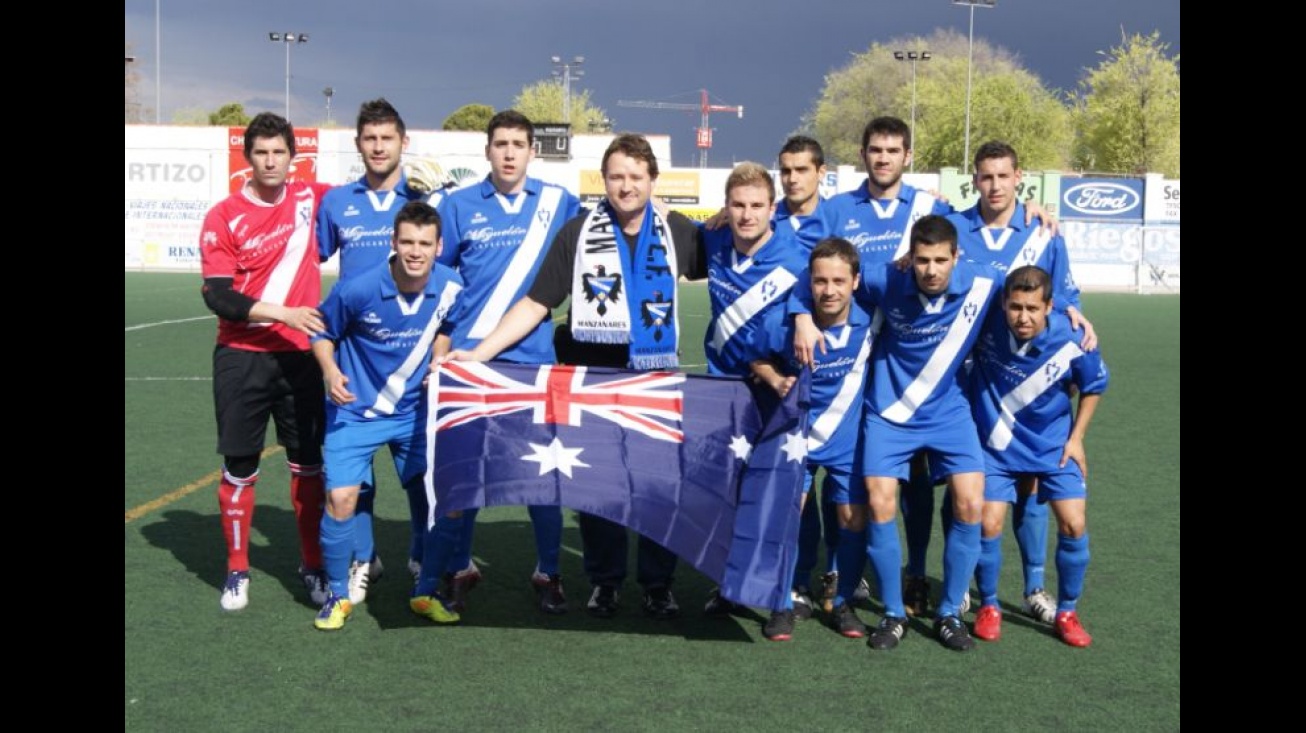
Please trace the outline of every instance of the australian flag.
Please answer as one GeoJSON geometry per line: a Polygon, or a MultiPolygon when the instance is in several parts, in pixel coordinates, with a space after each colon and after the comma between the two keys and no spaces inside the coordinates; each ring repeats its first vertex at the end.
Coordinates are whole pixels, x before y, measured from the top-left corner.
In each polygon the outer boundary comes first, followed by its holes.
{"type": "Polygon", "coordinates": [[[753,386],[739,378],[664,372],[639,372],[595,367],[452,362],[444,364],[430,381],[427,425],[428,473],[441,512],[496,505],[560,505],[607,518],[653,539],[719,583],[724,597],[749,606],[777,608],[789,588],[794,560],[805,466],[809,381],[806,371],[782,402],[768,386],[753,386]]]}

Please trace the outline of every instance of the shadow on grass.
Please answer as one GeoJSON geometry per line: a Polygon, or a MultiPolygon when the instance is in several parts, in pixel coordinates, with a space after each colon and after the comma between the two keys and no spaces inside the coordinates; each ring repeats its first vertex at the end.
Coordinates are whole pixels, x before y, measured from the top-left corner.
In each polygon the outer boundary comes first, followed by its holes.
{"type": "MultiPolygon", "coordinates": [[[[474,557],[484,576],[469,598],[462,626],[510,629],[548,629],[646,635],[675,635],[703,641],[753,641],[753,637],[741,624],[763,624],[767,614],[749,610],[728,618],[707,617],[702,610],[715,583],[683,561],[677,567],[674,590],[682,612],[676,619],[650,619],[641,610],[642,590],[633,580],[637,542],[631,540],[628,564],[631,575],[620,590],[619,611],[613,619],[590,617],[585,608],[592,589],[583,573],[580,534],[571,515],[563,532],[561,569],[570,611],[556,616],[540,612],[530,578],[535,566],[534,536],[529,520],[487,518],[483,514],[475,529],[474,557]]],[[[219,593],[226,571],[224,541],[218,516],[175,509],[140,527],[141,534],[151,545],[171,553],[178,563],[219,593]]],[[[405,565],[409,554],[410,522],[376,517],[374,521],[375,544],[385,567],[382,577],[369,587],[367,601],[354,611],[374,618],[382,630],[434,625],[409,611],[408,602],[413,583],[405,565]]],[[[289,508],[259,504],[254,512],[250,562],[254,575],[275,579],[295,602],[307,608],[313,607],[299,576],[300,553],[294,514],[289,508]]]]}

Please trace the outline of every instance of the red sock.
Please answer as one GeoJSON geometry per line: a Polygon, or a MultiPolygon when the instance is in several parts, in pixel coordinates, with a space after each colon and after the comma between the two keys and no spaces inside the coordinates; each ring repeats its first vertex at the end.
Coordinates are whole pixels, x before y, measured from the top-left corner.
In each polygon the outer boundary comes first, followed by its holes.
{"type": "Polygon", "coordinates": [[[303,465],[287,462],[291,475],[291,498],[296,517],[301,548],[301,554],[303,565],[306,569],[319,570],[324,567],[320,543],[320,529],[324,505],[324,483],[320,465],[303,465]]]}
{"type": "Polygon", "coordinates": [[[258,472],[247,478],[235,478],[224,470],[219,487],[218,496],[221,520],[227,548],[227,562],[228,572],[249,570],[248,538],[255,506],[255,486],[258,476],[258,472]]]}

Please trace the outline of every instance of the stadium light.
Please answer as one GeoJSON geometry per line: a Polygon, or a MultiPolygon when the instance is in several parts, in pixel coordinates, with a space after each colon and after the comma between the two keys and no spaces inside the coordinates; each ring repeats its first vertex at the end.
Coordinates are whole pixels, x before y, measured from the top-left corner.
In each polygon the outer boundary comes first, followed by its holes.
{"type": "Polygon", "coordinates": [[[563,61],[560,56],[555,55],[550,58],[554,68],[551,75],[561,78],[563,89],[563,122],[570,124],[570,93],[571,79],[584,76],[584,70],[578,68],[585,60],[583,56],[576,56],[570,61],[563,61]]]}
{"type": "Polygon", "coordinates": [[[309,39],[308,34],[284,33],[269,32],[270,42],[284,42],[286,51],[285,58],[285,119],[290,120],[290,94],[291,72],[291,46],[297,43],[306,43],[309,39]]]}
{"type": "Polygon", "coordinates": [[[156,124],[161,124],[161,74],[162,62],[161,39],[161,0],[155,0],[155,68],[156,124]]]}
{"type": "Polygon", "coordinates": [[[965,130],[964,155],[962,169],[963,174],[967,172],[970,161],[970,136],[973,48],[974,11],[976,7],[992,8],[996,6],[996,0],[952,0],[953,5],[968,6],[970,16],[969,20],[968,65],[965,118],[965,130]]]}
{"type": "MultiPolygon", "coordinates": [[[[929,60],[932,56],[928,50],[919,52],[913,51],[904,52],[896,50],[893,55],[896,60],[901,61],[908,60],[911,64],[912,92],[911,113],[912,149],[916,148],[916,142],[919,138],[916,126],[916,108],[917,104],[916,89],[916,64],[918,60],[923,61],[929,60]]],[[[916,156],[913,152],[910,170],[913,174],[916,156]]]]}

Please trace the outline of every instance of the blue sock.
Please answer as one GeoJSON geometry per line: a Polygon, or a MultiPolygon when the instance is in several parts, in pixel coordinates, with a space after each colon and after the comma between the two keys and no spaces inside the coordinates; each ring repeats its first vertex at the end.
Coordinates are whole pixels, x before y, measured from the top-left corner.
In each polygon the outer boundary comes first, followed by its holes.
{"type": "Polygon", "coordinates": [[[324,565],[331,591],[335,595],[348,597],[348,576],[350,563],[354,556],[354,529],[356,525],[356,515],[340,521],[335,519],[327,512],[323,512],[320,528],[320,540],[324,565]]]}
{"type": "Polygon", "coordinates": [[[375,478],[368,482],[364,482],[361,486],[355,512],[354,541],[353,549],[354,557],[363,562],[370,562],[375,554],[373,518],[376,491],[375,486],[375,478]]]}
{"type": "Polygon", "coordinates": [[[924,577],[926,573],[928,548],[931,540],[932,522],[934,506],[934,487],[927,474],[914,470],[908,481],[902,488],[900,502],[908,551],[906,574],[912,577],[924,577]]]}
{"type": "Polygon", "coordinates": [[[836,551],[838,567],[842,569],[838,577],[836,596],[833,601],[835,607],[845,602],[851,603],[856,588],[864,573],[867,556],[867,530],[855,531],[844,528],[839,528],[839,543],[836,551]]]}
{"type": "Polygon", "coordinates": [[[979,559],[975,571],[975,578],[981,598],[982,605],[997,605],[999,580],[1003,560],[1001,550],[1002,538],[1000,534],[991,538],[981,537],[979,559]]]}
{"type": "Polygon", "coordinates": [[[821,541],[821,513],[813,492],[808,494],[808,499],[802,511],[797,546],[797,555],[791,583],[793,587],[809,587],[811,572],[816,565],[818,549],[821,541]]]}
{"type": "Polygon", "coordinates": [[[429,507],[423,478],[419,477],[403,485],[409,502],[410,516],[410,538],[409,559],[420,562],[423,557],[423,543],[427,530],[427,516],[429,507]]]}
{"type": "MultiPolygon", "coordinates": [[[[837,550],[839,545],[841,534],[838,521],[838,505],[831,501],[826,501],[823,496],[821,503],[822,520],[825,543],[826,555],[825,572],[837,572],[837,550]]],[[[862,547],[865,543],[858,543],[858,548],[862,547]]]]}
{"type": "MultiPolygon", "coordinates": [[[[870,522],[868,537],[867,552],[872,566],[876,574],[886,615],[901,618],[907,617],[902,597],[902,551],[895,520],[881,523],[870,522]]],[[[840,581],[842,584],[844,573],[840,573],[840,581]]]]}
{"type": "Polygon", "coordinates": [[[1037,492],[1032,492],[1023,500],[1017,499],[1013,511],[1013,526],[1022,559],[1026,596],[1041,588],[1045,588],[1045,570],[1048,536],[1048,504],[1037,502],[1037,492]]]}
{"type": "Polygon", "coordinates": [[[537,555],[537,570],[546,575],[559,574],[563,518],[560,506],[533,506],[528,507],[534,531],[537,555]]]}
{"type": "Polygon", "coordinates": [[[962,598],[975,571],[980,552],[981,526],[979,522],[969,523],[954,521],[949,529],[945,543],[944,558],[944,584],[938,612],[939,618],[957,615],[962,598]]]}
{"type": "Polygon", "coordinates": [[[414,596],[427,596],[434,595],[442,574],[439,569],[448,567],[449,559],[457,545],[463,526],[462,518],[452,518],[441,515],[425,536],[423,546],[422,570],[417,583],[414,596]]]}
{"type": "Polygon", "coordinates": [[[1056,563],[1058,574],[1058,612],[1075,610],[1078,598],[1082,595],[1084,580],[1090,557],[1088,533],[1078,538],[1072,538],[1059,534],[1056,552],[1056,563]]]}
{"type": "Polygon", "coordinates": [[[479,507],[462,511],[463,527],[457,547],[451,557],[447,571],[456,573],[470,566],[472,559],[472,548],[476,518],[479,513],[479,507]]]}

